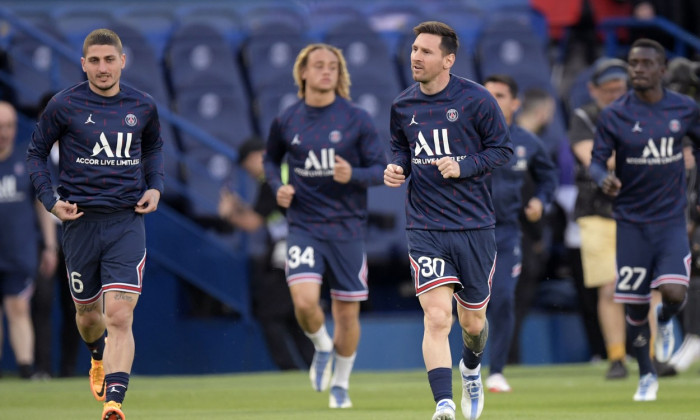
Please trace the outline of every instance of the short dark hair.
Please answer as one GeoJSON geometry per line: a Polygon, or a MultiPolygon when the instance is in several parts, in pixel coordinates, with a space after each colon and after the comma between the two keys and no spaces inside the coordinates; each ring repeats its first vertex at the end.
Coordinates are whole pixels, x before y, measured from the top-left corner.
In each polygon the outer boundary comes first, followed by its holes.
{"type": "Polygon", "coordinates": [[[631,46],[630,51],[635,48],[650,48],[656,51],[661,64],[666,64],[666,55],[665,48],[658,42],[654,40],[646,38],[638,38],[631,46]]]}
{"type": "Polygon", "coordinates": [[[94,30],[88,34],[84,41],[82,53],[84,57],[86,56],[88,47],[95,45],[110,45],[115,47],[120,55],[123,53],[122,43],[118,35],[113,30],[102,28],[94,30]]]}
{"type": "Polygon", "coordinates": [[[490,76],[489,76],[483,81],[483,85],[490,82],[493,83],[501,83],[507,85],[511,94],[512,98],[517,98],[518,94],[518,86],[516,81],[511,77],[507,75],[503,74],[495,74],[490,76]]]}
{"type": "Polygon", "coordinates": [[[523,96],[522,103],[520,111],[522,113],[529,113],[551,100],[554,100],[554,97],[547,90],[537,87],[528,89],[523,92],[523,96]]]}
{"type": "Polygon", "coordinates": [[[445,23],[437,21],[427,21],[419,24],[413,28],[413,31],[416,36],[423,33],[441,36],[440,48],[444,55],[452,54],[456,54],[459,47],[459,41],[456,33],[454,29],[445,23]]]}

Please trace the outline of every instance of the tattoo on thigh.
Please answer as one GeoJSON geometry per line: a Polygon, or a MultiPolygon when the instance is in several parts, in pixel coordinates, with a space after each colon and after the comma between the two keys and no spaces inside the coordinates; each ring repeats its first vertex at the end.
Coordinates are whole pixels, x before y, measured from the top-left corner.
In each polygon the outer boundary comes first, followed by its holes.
{"type": "Polygon", "coordinates": [[[130,293],[123,292],[119,292],[114,295],[114,300],[122,300],[130,302],[134,301],[133,300],[133,295],[132,297],[130,293]]]}
{"type": "Polygon", "coordinates": [[[84,305],[78,305],[77,307],[77,311],[79,314],[83,314],[91,312],[97,310],[97,303],[92,303],[94,304],[84,305]]]}

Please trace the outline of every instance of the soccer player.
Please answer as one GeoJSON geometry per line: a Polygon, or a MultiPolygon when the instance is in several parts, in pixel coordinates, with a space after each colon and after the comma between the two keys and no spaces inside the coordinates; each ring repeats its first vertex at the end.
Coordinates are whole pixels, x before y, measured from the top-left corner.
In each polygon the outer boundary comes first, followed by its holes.
{"type": "Polygon", "coordinates": [[[92,367],[90,371],[91,390],[96,399],[105,401],[101,420],[124,420],[125,416],[121,408],[128,385],[135,348],[132,327],[134,312],[141,291],[146,254],[144,215],[156,210],[163,188],[163,161],[158,112],[152,97],[119,82],[126,59],[119,36],[108,29],[96,29],[84,39],[81,63],[88,80],[73,86],[55,95],[45,109],[33,134],[27,155],[31,179],[44,206],[63,221],[63,247],[72,295],[77,311],[76,320],[78,329],[92,356],[92,367]],[[55,140],[59,146],[59,198],[54,197],[46,161],[55,140]]]}
{"type": "Polygon", "coordinates": [[[511,388],[503,374],[511,343],[515,324],[515,290],[519,277],[522,259],[521,248],[521,231],[519,217],[522,211],[529,222],[537,222],[542,218],[544,208],[551,202],[558,180],[558,172],[542,141],[533,134],[514,124],[514,114],[519,109],[518,86],[514,79],[506,75],[493,75],[485,78],[483,85],[496,99],[507,123],[514,149],[514,153],[509,163],[493,170],[492,177],[492,194],[496,220],[495,232],[498,255],[487,314],[491,331],[489,354],[490,358],[489,375],[486,381],[486,388],[492,392],[510,392],[511,388]],[[527,171],[535,183],[534,194],[523,207],[522,191],[527,171]]]}
{"type": "Polygon", "coordinates": [[[614,213],[617,228],[616,239],[617,278],[615,300],[624,303],[628,335],[632,341],[634,354],[637,359],[640,376],[639,385],[633,399],[637,401],[655,401],[658,388],[657,375],[649,354],[650,328],[647,318],[652,289],[658,289],[662,296],[662,303],[656,307],[658,320],[654,354],[661,363],[669,360],[674,347],[672,317],[683,307],[689,282],[690,256],[685,216],[686,196],[685,172],[681,139],[687,135],[695,144],[696,152],[700,143],[700,109],[692,99],[663,88],[662,83],[666,60],[664,48],[657,41],[641,38],[633,43],[628,54],[629,75],[632,89],[601,112],[596,131],[590,173],[605,193],[615,196],[614,213]],[[607,169],[607,159],[615,152],[615,172],[610,174],[607,169]]]}
{"type": "Polygon", "coordinates": [[[17,114],[15,108],[8,102],[0,101],[0,218],[1,222],[0,249],[0,353],[2,349],[2,313],[7,317],[10,342],[21,378],[28,379],[33,376],[35,339],[31,316],[30,303],[35,286],[37,274],[46,279],[52,276],[58,262],[56,231],[52,217],[35,198],[34,190],[28,177],[24,147],[17,147],[16,141],[17,127],[17,114]],[[42,248],[40,253],[38,239],[42,239],[42,248]]]}
{"type": "Polygon", "coordinates": [[[350,80],[344,57],[339,49],[325,44],[311,44],[302,49],[296,58],[293,73],[300,100],[277,117],[271,125],[264,164],[268,182],[276,193],[277,203],[287,209],[288,224],[286,274],[298,322],[314,345],[315,351],[310,370],[311,385],[317,391],[322,391],[331,385],[329,403],[330,408],[350,408],[352,404],[348,394],[349,380],[360,336],[359,310],[361,301],[368,299],[367,268],[364,240],[367,220],[367,187],[381,183],[386,160],[375,128],[369,114],[351,103],[349,94],[350,80]],[[319,303],[322,279],[328,269],[334,274],[329,280],[335,336],[331,339],[325,327],[325,315],[319,303]],[[282,184],[280,166],[286,155],[289,171],[289,184],[282,184]],[[334,364],[334,372],[331,379],[331,369],[334,364]]]}
{"type": "Polygon", "coordinates": [[[455,31],[443,22],[429,21],[414,27],[415,38],[411,54],[412,76],[417,83],[408,88],[395,99],[391,111],[391,162],[384,171],[384,183],[390,187],[400,187],[409,176],[406,205],[408,252],[417,295],[424,313],[424,331],[422,350],[430,385],[436,405],[433,420],[452,420],[456,417],[452,393],[452,361],[448,339],[452,323],[452,298],[457,300],[457,311],[463,339],[462,358],[459,364],[463,389],[461,404],[462,414],[468,419],[477,419],[482,412],[484,400],[480,371],[481,359],[488,335],[486,311],[496,259],[495,218],[489,183],[491,170],[508,163],[513,152],[507,125],[496,101],[483,87],[471,81],[449,74],[460,45],[455,31]]]}
{"type": "MultiPolygon", "coordinates": [[[[628,77],[627,64],[621,59],[604,59],[597,63],[588,85],[588,89],[593,101],[575,109],[571,117],[569,136],[572,150],[577,160],[576,171],[576,184],[578,192],[574,210],[574,216],[580,228],[581,243],[580,252],[583,271],[583,287],[596,290],[597,294],[593,295],[591,304],[597,300],[597,308],[590,307],[582,308],[584,315],[590,311],[591,318],[596,318],[596,314],[605,345],[609,366],[606,376],[607,379],[625,378],[628,374],[624,361],[626,355],[624,309],[622,304],[614,301],[615,283],[615,222],[612,209],[613,199],[602,191],[589,175],[588,168],[590,164],[596,125],[600,111],[628,91],[628,77]]],[[[608,169],[614,168],[614,161],[611,157],[608,162],[608,169]]]]}

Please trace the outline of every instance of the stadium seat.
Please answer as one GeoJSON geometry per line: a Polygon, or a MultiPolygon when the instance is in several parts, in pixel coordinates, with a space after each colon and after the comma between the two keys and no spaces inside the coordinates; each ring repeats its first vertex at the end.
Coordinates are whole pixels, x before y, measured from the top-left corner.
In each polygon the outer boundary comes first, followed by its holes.
{"type": "Polygon", "coordinates": [[[297,93],[298,89],[294,86],[289,88],[275,88],[261,89],[256,92],[254,102],[253,111],[258,128],[258,131],[263,139],[267,139],[269,132],[270,126],[274,118],[295,102],[299,100],[297,93]]]}
{"type": "MultiPolygon", "coordinates": [[[[142,4],[129,4],[115,10],[115,16],[118,21],[131,25],[141,32],[150,45],[154,53],[157,62],[162,62],[166,47],[174,28],[175,20],[175,14],[172,6],[164,2],[150,2],[142,4]]],[[[121,33],[117,32],[121,36],[121,33]]]]}
{"type": "Polygon", "coordinates": [[[217,153],[213,153],[207,149],[202,148],[188,151],[183,160],[185,165],[187,182],[186,186],[189,199],[188,213],[196,219],[218,219],[217,207],[221,189],[225,186],[229,186],[229,189],[235,190],[232,186],[237,178],[238,167],[227,157],[217,153]]]}
{"type": "Polygon", "coordinates": [[[382,185],[370,187],[368,191],[368,208],[369,218],[366,242],[367,260],[374,263],[390,262],[399,256],[405,257],[407,250],[407,244],[405,228],[406,222],[405,216],[406,184],[398,188],[392,188],[382,185]]]}
{"type": "Polygon", "coordinates": [[[84,39],[90,32],[96,29],[109,27],[114,21],[114,15],[111,8],[105,8],[103,5],[83,3],[69,3],[65,4],[58,4],[52,10],[52,21],[60,33],[62,33],[68,43],[81,52],[84,39]]]}
{"type": "Polygon", "coordinates": [[[386,46],[379,35],[364,21],[353,20],[343,22],[329,30],[324,41],[341,49],[345,57],[353,86],[364,84],[382,85],[400,93],[400,85],[394,62],[386,46]]]}
{"type": "Polygon", "coordinates": [[[260,25],[253,28],[248,38],[241,47],[241,51],[244,67],[247,71],[248,80],[254,96],[261,89],[272,87],[287,89],[294,87],[292,72],[295,59],[300,50],[310,42],[299,27],[288,25],[282,22],[272,22],[265,25],[260,25]]]}
{"type": "Polygon", "coordinates": [[[163,70],[156,58],[151,46],[139,29],[132,25],[121,21],[117,21],[108,27],[118,34],[122,42],[123,50],[126,56],[126,65],[122,72],[122,79],[133,87],[148,93],[158,102],[164,106],[168,106],[170,101],[163,70]]]}
{"type": "Polygon", "coordinates": [[[175,93],[179,90],[205,86],[216,86],[223,85],[237,91],[244,92],[244,86],[232,52],[229,45],[221,32],[203,22],[192,22],[178,27],[172,37],[167,53],[167,66],[172,86],[175,93]]]}
{"type": "Polygon", "coordinates": [[[239,5],[240,12],[246,27],[246,32],[251,32],[262,33],[263,28],[273,29],[277,25],[295,28],[302,33],[308,29],[307,11],[298,6],[296,2],[285,2],[277,2],[272,5],[262,5],[257,2],[244,3],[239,5]]]}
{"type": "MultiPolygon", "coordinates": [[[[44,95],[53,94],[83,80],[83,73],[80,67],[80,52],[76,51],[73,59],[61,55],[48,46],[42,43],[26,33],[16,32],[10,39],[8,48],[9,68],[14,78],[15,88],[15,97],[17,106],[24,109],[34,109],[39,106],[44,95]]],[[[63,40],[62,35],[51,26],[42,24],[38,24],[36,28],[59,42],[63,40]]]]}
{"type": "Polygon", "coordinates": [[[479,65],[479,73],[483,78],[493,74],[506,74],[511,76],[520,84],[525,85],[524,81],[536,80],[539,85],[551,85],[550,81],[551,75],[550,64],[546,54],[545,45],[532,28],[529,15],[521,13],[495,13],[484,23],[476,45],[477,61],[479,65]]]}
{"type": "Polygon", "coordinates": [[[387,156],[389,156],[390,150],[390,120],[391,106],[393,101],[400,92],[396,89],[381,85],[360,84],[362,85],[351,87],[351,94],[354,103],[369,113],[379,134],[380,140],[387,156]]]}
{"type": "Polygon", "coordinates": [[[200,3],[196,4],[185,4],[177,7],[175,13],[177,26],[182,26],[194,23],[202,23],[215,29],[225,37],[234,53],[239,49],[241,43],[245,37],[245,30],[239,10],[238,6],[231,3],[200,3]]]}
{"type": "MultiPolygon", "coordinates": [[[[209,88],[205,87],[201,88],[184,89],[178,92],[175,101],[175,107],[179,115],[234,149],[238,147],[240,143],[253,134],[252,126],[247,101],[243,101],[236,92],[223,86],[213,86],[209,88]]],[[[182,147],[187,154],[191,150],[200,148],[201,141],[182,132],[182,147]]]]}
{"type": "Polygon", "coordinates": [[[311,5],[307,13],[307,19],[310,24],[307,32],[312,39],[316,41],[322,41],[329,30],[345,22],[349,22],[366,21],[366,16],[362,11],[351,2],[319,2],[311,5]]]}

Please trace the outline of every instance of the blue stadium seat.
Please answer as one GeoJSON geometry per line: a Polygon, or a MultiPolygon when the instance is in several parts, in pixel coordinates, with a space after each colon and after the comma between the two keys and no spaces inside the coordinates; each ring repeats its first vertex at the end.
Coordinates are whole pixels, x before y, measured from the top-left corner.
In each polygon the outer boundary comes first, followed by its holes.
{"type": "MultiPolygon", "coordinates": [[[[60,55],[46,45],[25,33],[17,32],[10,39],[8,48],[9,68],[11,73],[14,77],[16,104],[21,108],[27,108],[31,109],[37,107],[44,95],[55,93],[83,80],[84,76],[80,66],[80,53],[76,51],[74,60],[60,55]]],[[[51,26],[38,23],[37,28],[58,41],[63,41],[62,35],[51,26]]]]}
{"type": "Polygon", "coordinates": [[[107,8],[102,5],[82,3],[67,3],[69,4],[57,5],[52,11],[52,21],[60,33],[62,33],[69,44],[74,48],[82,52],[82,47],[84,39],[90,32],[96,29],[109,27],[114,21],[114,15],[111,8],[107,8]]]}
{"type": "Polygon", "coordinates": [[[374,262],[389,262],[399,257],[404,261],[407,253],[407,243],[405,229],[406,221],[405,217],[406,183],[400,188],[391,188],[383,185],[370,187],[368,191],[368,206],[369,220],[366,241],[366,248],[368,260],[374,262]]]}
{"type": "Polygon", "coordinates": [[[391,106],[393,101],[400,92],[398,90],[382,85],[374,85],[365,84],[351,87],[351,95],[354,103],[369,113],[372,118],[387,156],[388,158],[390,151],[390,122],[391,106]]]}
{"type": "Polygon", "coordinates": [[[126,65],[122,72],[122,79],[127,83],[140,90],[147,92],[158,102],[167,107],[170,101],[165,78],[163,70],[156,58],[152,48],[138,28],[121,20],[110,25],[109,28],[116,32],[119,36],[122,42],[123,50],[126,56],[126,65]]]}
{"type": "Polygon", "coordinates": [[[463,2],[453,2],[437,1],[424,4],[424,8],[427,17],[431,20],[436,20],[444,22],[451,26],[459,36],[461,44],[471,50],[472,46],[476,40],[482,23],[484,19],[484,15],[481,6],[475,3],[463,2]]]}
{"type": "Polygon", "coordinates": [[[178,6],[175,13],[178,27],[193,23],[202,23],[215,29],[224,35],[230,46],[235,53],[245,38],[245,31],[238,5],[230,3],[199,3],[197,4],[187,4],[178,6]]]}
{"type": "Polygon", "coordinates": [[[241,47],[241,51],[244,67],[247,71],[248,80],[254,96],[261,89],[272,87],[277,87],[286,89],[294,87],[292,73],[294,62],[300,50],[310,42],[299,27],[287,25],[281,22],[274,22],[267,25],[257,26],[250,31],[250,36],[241,47]]]}
{"type": "Polygon", "coordinates": [[[196,218],[217,218],[217,206],[221,190],[225,185],[230,189],[236,190],[231,186],[236,182],[238,167],[227,157],[203,148],[188,151],[184,158],[187,182],[186,186],[189,200],[189,214],[196,218]]]}
{"type": "Polygon", "coordinates": [[[353,86],[361,84],[384,85],[398,93],[400,88],[396,67],[388,48],[379,35],[371,28],[367,22],[354,20],[341,23],[328,31],[324,41],[341,49],[345,57],[353,86]]]}
{"type": "MultiPolygon", "coordinates": [[[[142,4],[129,4],[116,9],[114,14],[117,20],[133,26],[141,32],[152,48],[156,56],[156,61],[161,62],[163,58],[167,44],[174,28],[175,20],[175,14],[172,5],[162,2],[151,2],[142,4]]],[[[121,33],[117,32],[121,36],[121,33]]]]}
{"type": "Polygon", "coordinates": [[[167,66],[174,92],[195,87],[219,85],[230,86],[233,90],[244,92],[244,86],[232,52],[229,45],[223,35],[214,28],[202,22],[194,22],[178,27],[172,37],[167,54],[167,66]]]}
{"type": "Polygon", "coordinates": [[[245,3],[238,5],[241,14],[245,23],[247,32],[253,32],[262,33],[263,29],[266,28],[274,30],[274,26],[278,25],[295,28],[300,32],[304,32],[308,29],[307,10],[302,9],[297,2],[290,2],[284,1],[266,5],[256,2],[245,3]]]}
{"type": "Polygon", "coordinates": [[[270,126],[274,118],[295,102],[299,100],[296,87],[278,88],[261,89],[256,92],[253,110],[256,122],[257,120],[258,131],[263,139],[267,139],[269,132],[270,126]]]}
{"type": "MultiPolygon", "coordinates": [[[[224,143],[235,149],[247,138],[253,134],[248,104],[238,93],[224,85],[213,85],[209,87],[195,87],[188,89],[182,89],[176,92],[175,107],[178,114],[224,143]]],[[[180,133],[183,149],[185,153],[205,147],[199,140],[185,133],[180,133]]]]}
{"type": "Polygon", "coordinates": [[[527,80],[535,80],[541,85],[550,85],[551,71],[544,44],[532,28],[529,16],[525,14],[501,14],[493,12],[485,23],[479,36],[476,49],[479,72],[483,78],[493,74],[507,74],[514,78],[519,84],[523,84],[527,80]]]}
{"type": "Polygon", "coordinates": [[[417,24],[426,20],[425,12],[416,4],[408,4],[404,2],[398,3],[385,3],[374,3],[368,6],[365,12],[367,15],[370,26],[380,35],[387,45],[391,53],[395,56],[397,55],[401,41],[403,41],[405,36],[413,34],[412,30],[417,24]]]}
{"type": "Polygon", "coordinates": [[[320,2],[310,5],[307,15],[307,19],[310,24],[308,29],[308,33],[311,38],[320,42],[325,38],[326,32],[334,27],[346,22],[366,21],[366,16],[354,3],[348,2],[339,2],[327,1],[325,2],[320,2]]]}

